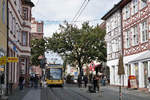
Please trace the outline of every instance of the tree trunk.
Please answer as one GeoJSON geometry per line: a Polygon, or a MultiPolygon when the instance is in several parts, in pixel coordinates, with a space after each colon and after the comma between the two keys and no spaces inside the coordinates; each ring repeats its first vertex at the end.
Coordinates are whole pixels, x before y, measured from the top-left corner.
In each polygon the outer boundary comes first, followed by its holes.
{"type": "Polygon", "coordinates": [[[80,71],[80,75],[83,75],[82,65],[79,59],[78,61],[79,66],[78,64],[78,66],[80,71]]]}

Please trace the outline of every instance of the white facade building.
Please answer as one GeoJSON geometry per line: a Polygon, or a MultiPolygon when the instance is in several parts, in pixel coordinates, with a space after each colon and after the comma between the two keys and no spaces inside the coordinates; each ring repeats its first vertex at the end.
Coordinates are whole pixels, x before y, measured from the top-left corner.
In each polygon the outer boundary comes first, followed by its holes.
{"type": "Polygon", "coordinates": [[[110,70],[110,84],[113,85],[119,85],[119,76],[117,75],[118,67],[118,58],[121,52],[121,14],[120,10],[116,10],[113,14],[108,17],[108,15],[104,16],[103,18],[106,22],[106,34],[105,38],[107,45],[107,66],[109,66],[110,70]]]}

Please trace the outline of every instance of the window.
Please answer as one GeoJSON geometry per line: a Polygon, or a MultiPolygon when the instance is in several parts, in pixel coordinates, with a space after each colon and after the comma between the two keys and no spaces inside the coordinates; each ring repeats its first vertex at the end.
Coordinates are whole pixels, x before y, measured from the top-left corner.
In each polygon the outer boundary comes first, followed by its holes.
{"type": "Polygon", "coordinates": [[[14,17],[12,15],[12,25],[11,23],[12,32],[14,32],[14,17]]]}
{"type": "Polygon", "coordinates": [[[145,22],[141,23],[141,36],[142,42],[146,42],[148,39],[148,30],[147,21],[143,21],[145,22]]]}
{"type": "Polygon", "coordinates": [[[6,8],[5,10],[6,6],[5,0],[3,0],[2,5],[2,20],[4,25],[5,23],[5,18],[6,10],[5,12],[6,8]]]}
{"type": "Polygon", "coordinates": [[[125,8],[125,17],[127,20],[130,16],[130,5],[128,4],[125,8]]]}
{"type": "Polygon", "coordinates": [[[14,28],[14,34],[16,34],[16,30],[17,28],[16,23],[16,19],[14,18],[13,28],[14,26],[13,30],[14,28]]]}
{"type": "Polygon", "coordinates": [[[23,46],[27,46],[27,32],[23,32],[22,35],[22,44],[23,46]]]}
{"type": "Polygon", "coordinates": [[[42,32],[42,30],[41,25],[37,25],[37,30],[38,32],[42,32]]]}
{"type": "Polygon", "coordinates": [[[126,33],[126,48],[129,48],[130,46],[130,31],[129,29],[126,33]]]}
{"type": "Polygon", "coordinates": [[[141,0],[141,9],[145,7],[147,4],[147,0],[141,0]]]}
{"type": "Polygon", "coordinates": [[[107,54],[111,54],[112,52],[112,46],[111,42],[108,42],[107,45],[108,50],[107,48],[107,54]]]}
{"type": "Polygon", "coordinates": [[[133,28],[132,39],[133,41],[132,42],[133,46],[138,44],[138,29],[137,25],[134,27],[133,28]]]}
{"type": "Polygon", "coordinates": [[[112,52],[116,52],[116,40],[113,40],[112,43],[112,52]]]}
{"type": "Polygon", "coordinates": [[[28,20],[28,8],[23,8],[23,18],[24,20],[28,20]]]}
{"type": "Polygon", "coordinates": [[[133,0],[133,14],[137,13],[138,11],[138,0],[133,0]]]}
{"type": "MultiPolygon", "coordinates": [[[[21,30],[22,29],[18,29],[18,42],[20,42],[21,34],[21,30]]],[[[18,27],[19,28],[19,24],[18,27]]]]}

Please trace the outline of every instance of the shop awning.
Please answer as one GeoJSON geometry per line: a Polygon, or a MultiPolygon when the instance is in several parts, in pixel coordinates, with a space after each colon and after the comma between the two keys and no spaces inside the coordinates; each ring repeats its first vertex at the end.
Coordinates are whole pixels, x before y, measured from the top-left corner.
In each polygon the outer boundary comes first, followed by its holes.
{"type": "Polygon", "coordinates": [[[146,61],[150,60],[150,50],[144,53],[145,54],[140,55],[131,61],[130,60],[129,64],[132,63],[136,63],[140,61],[146,61]]]}

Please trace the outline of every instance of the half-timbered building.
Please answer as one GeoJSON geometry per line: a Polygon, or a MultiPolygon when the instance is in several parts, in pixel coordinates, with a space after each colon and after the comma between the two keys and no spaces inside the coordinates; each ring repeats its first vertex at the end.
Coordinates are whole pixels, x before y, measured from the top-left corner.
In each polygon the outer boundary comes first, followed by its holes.
{"type": "MultiPolygon", "coordinates": [[[[124,62],[126,70],[127,76],[133,75],[136,76],[136,77],[138,88],[148,88],[148,76],[150,76],[150,50],[149,52],[150,44],[150,34],[149,36],[150,28],[149,30],[150,22],[150,0],[133,0],[128,3],[122,8],[122,12],[123,18],[122,17],[123,32],[123,36],[124,54],[124,62]]],[[[126,86],[127,84],[127,77],[126,79],[126,86]]]]}

